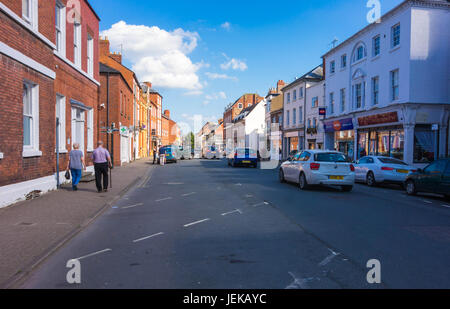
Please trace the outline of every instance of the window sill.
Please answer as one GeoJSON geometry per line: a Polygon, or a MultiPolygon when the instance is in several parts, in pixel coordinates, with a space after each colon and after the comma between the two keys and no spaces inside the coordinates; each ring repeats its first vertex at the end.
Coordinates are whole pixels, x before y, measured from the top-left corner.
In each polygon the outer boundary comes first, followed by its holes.
{"type": "Polygon", "coordinates": [[[391,48],[389,52],[392,53],[396,51],[401,48],[401,45],[397,45],[396,47],[391,48]]]}
{"type": "MultiPolygon", "coordinates": [[[[67,154],[68,152],[68,150],[66,149],[60,149],[59,152],[61,154],[67,154]]],[[[55,154],[57,152],[55,149],[55,154]]]]}
{"type": "Polygon", "coordinates": [[[379,55],[372,57],[371,61],[375,61],[379,59],[380,57],[380,53],[379,55]]]}
{"type": "Polygon", "coordinates": [[[366,61],[367,60],[367,56],[363,58],[352,63],[352,66],[354,66],[362,63],[366,61]]]}
{"type": "Polygon", "coordinates": [[[42,152],[37,150],[25,150],[24,149],[22,157],[23,156],[25,158],[37,157],[41,157],[42,156],[42,152]]]}

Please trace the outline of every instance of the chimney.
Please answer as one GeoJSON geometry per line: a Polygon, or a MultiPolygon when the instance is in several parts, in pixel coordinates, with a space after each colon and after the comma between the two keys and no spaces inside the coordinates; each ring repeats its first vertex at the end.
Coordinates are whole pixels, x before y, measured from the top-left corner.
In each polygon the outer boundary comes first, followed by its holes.
{"type": "Polygon", "coordinates": [[[152,86],[152,83],[150,82],[144,82],[145,86],[146,84],[151,90],[152,86]]]}
{"type": "Polygon", "coordinates": [[[121,64],[122,64],[122,54],[120,53],[113,52],[115,53],[111,53],[110,56],[112,59],[121,64]]]}
{"type": "Polygon", "coordinates": [[[277,83],[277,93],[280,93],[283,87],[286,85],[284,81],[283,80],[279,80],[277,83]]]}
{"type": "Polygon", "coordinates": [[[169,110],[165,110],[164,113],[165,116],[170,119],[170,111],[169,110]]]}
{"type": "Polygon", "coordinates": [[[100,37],[100,57],[103,56],[109,56],[110,52],[110,43],[107,37],[104,38],[104,39],[100,37]]]}

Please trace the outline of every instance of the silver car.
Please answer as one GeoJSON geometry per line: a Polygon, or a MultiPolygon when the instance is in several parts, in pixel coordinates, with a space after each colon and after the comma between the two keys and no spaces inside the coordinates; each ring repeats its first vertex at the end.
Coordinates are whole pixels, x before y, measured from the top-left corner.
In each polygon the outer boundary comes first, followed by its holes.
{"type": "Polygon", "coordinates": [[[418,170],[413,166],[411,166],[400,160],[393,158],[381,156],[367,156],[358,161],[355,166],[355,173],[356,181],[365,183],[370,186],[375,186],[380,183],[394,183],[402,185],[410,174],[414,173],[418,170]]]}
{"type": "Polygon", "coordinates": [[[279,178],[280,182],[291,182],[298,183],[302,190],[307,189],[309,185],[324,185],[341,186],[344,191],[348,192],[352,191],[355,181],[354,165],[349,162],[347,157],[342,153],[334,151],[314,150],[308,150],[297,154],[294,158],[287,161],[282,164],[279,173],[279,178]]]}

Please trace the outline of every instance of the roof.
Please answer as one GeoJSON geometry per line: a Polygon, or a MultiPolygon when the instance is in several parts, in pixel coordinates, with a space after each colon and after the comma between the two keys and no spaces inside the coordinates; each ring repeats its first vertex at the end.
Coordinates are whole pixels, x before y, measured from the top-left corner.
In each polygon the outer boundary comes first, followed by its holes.
{"type": "Polygon", "coordinates": [[[271,112],[275,112],[283,109],[284,101],[284,96],[280,95],[281,96],[274,97],[271,102],[271,112]]]}
{"type": "MultiPolygon", "coordinates": [[[[380,19],[382,20],[388,17],[396,12],[402,8],[407,4],[411,3],[412,4],[427,4],[440,6],[450,8],[450,2],[447,0],[405,0],[397,6],[383,15],[380,19]]],[[[361,34],[374,27],[378,25],[377,23],[372,23],[365,27],[335,47],[330,50],[321,57],[323,58],[327,56],[352,40],[361,34]]]]}
{"type": "Polygon", "coordinates": [[[98,15],[91,5],[88,0],[84,0],[86,1],[86,3],[91,10],[99,21],[101,21],[100,17],[98,15]]]}
{"type": "Polygon", "coordinates": [[[283,91],[289,89],[294,86],[301,82],[310,81],[319,81],[323,80],[324,77],[323,72],[323,64],[321,64],[301,77],[296,79],[295,81],[287,85],[282,89],[283,91]]]}
{"type": "Polygon", "coordinates": [[[100,73],[106,73],[117,74],[121,74],[120,71],[114,69],[100,62],[99,65],[100,63],[100,73]]]}
{"type": "Polygon", "coordinates": [[[253,104],[250,106],[242,110],[240,114],[232,121],[235,122],[236,122],[243,119],[249,115],[253,110],[260,102],[259,103],[253,104]]]}

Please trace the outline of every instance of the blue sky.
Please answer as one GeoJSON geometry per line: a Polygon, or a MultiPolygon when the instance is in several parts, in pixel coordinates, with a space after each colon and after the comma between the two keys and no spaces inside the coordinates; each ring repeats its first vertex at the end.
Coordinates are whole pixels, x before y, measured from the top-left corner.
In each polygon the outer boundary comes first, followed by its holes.
{"type": "MultiPolygon", "coordinates": [[[[255,92],[263,96],[267,94],[269,87],[274,87],[279,79],[289,82],[321,63],[321,57],[331,46],[331,41],[336,37],[341,42],[367,25],[366,16],[370,9],[366,7],[367,0],[308,0],[278,1],[231,0],[225,1],[209,0],[173,1],[113,0],[89,0],[101,19],[100,30],[107,31],[116,51],[120,50],[119,43],[123,44],[125,65],[136,68],[138,77],[143,81],[147,77],[154,79],[155,86],[164,97],[164,108],[171,110],[172,118],[180,122],[186,122],[195,114],[203,115],[208,120],[221,117],[225,106],[245,93],[255,92]],[[148,38],[147,45],[138,46],[137,40],[143,37],[148,38]],[[125,21],[121,26],[111,27],[120,21],[125,21]],[[173,74],[161,78],[167,70],[173,74]],[[133,24],[146,27],[133,28],[133,24]]],[[[401,0],[381,0],[382,15],[402,2],[401,0]]]]}

